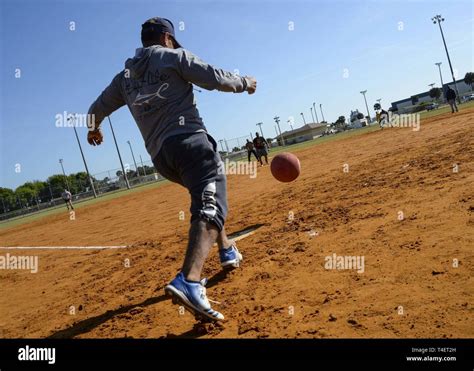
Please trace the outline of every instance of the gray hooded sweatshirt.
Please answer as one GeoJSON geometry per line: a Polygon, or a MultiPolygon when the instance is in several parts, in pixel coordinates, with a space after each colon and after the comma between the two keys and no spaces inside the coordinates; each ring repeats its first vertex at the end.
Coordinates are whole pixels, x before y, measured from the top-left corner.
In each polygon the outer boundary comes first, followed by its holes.
{"type": "Polygon", "coordinates": [[[184,49],[171,49],[156,45],[150,47],[137,49],[135,57],[127,60],[125,64],[125,69],[116,75],[110,84],[90,107],[89,114],[95,114],[95,128],[99,125],[105,117],[126,104],[135,120],[144,139],[146,148],[152,159],[157,156],[164,141],[169,137],[186,133],[207,132],[195,103],[192,83],[208,90],[215,90],[238,93],[246,91],[249,81],[244,77],[218,69],[204,62],[190,52],[184,49]]]}

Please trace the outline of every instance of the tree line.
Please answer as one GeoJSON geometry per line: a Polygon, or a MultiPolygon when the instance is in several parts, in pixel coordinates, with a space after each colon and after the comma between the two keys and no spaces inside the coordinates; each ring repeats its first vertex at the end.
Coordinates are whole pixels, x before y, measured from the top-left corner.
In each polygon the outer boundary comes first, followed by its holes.
{"type": "MultiPolygon", "coordinates": [[[[91,187],[87,172],[77,172],[65,176],[62,174],[55,174],[50,176],[44,181],[34,180],[36,181],[29,181],[19,186],[15,189],[0,187],[0,212],[4,213],[38,205],[42,203],[47,203],[54,199],[60,198],[62,193],[66,188],[74,195],[80,193],[89,191],[91,187]]],[[[108,177],[99,180],[92,176],[92,180],[95,187],[103,192],[114,190],[120,188],[119,183],[124,180],[123,171],[118,171],[114,174],[118,178],[113,180],[108,177]]],[[[127,170],[127,177],[130,179],[134,177],[152,174],[155,172],[154,167],[146,166],[139,166],[138,171],[132,170],[127,170]]]]}

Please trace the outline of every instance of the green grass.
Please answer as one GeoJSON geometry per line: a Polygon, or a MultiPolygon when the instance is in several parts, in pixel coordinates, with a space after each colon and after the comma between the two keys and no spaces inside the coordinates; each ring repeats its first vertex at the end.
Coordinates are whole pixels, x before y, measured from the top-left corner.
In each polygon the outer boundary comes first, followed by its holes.
{"type": "MultiPolygon", "coordinates": [[[[334,141],[361,135],[378,130],[380,126],[376,125],[373,125],[369,127],[364,127],[359,129],[346,131],[332,135],[325,136],[312,140],[280,147],[271,148],[269,154],[270,157],[283,152],[293,152],[305,149],[322,143],[334,141]]],[[[247,160],[247,154],[245,153],[239,157],[232,158],[233,161],[235,161],[243,159],[247,160]]]]}
{"type": "Polygon", "coordinates": [[[371,132],[375,131],[379,129],[378,125],[373,125],[371,126],[347,131],[331,135],[324,136],[310,141],[295,144],[282,147],[278,147],[271,150],[271,155],[276,154],[282,152],[296,151],[304,149],[309,147],[327,142],[330,142],[352,137],[359,136],[371,132]]]}
{"type": "MultiPolygon", "coordinates": [[[[270,156],[283,152],[293,152],[305,149],[322,143],[340,140],[347,138],[363,135],[380,129],[378,125],[371,126],[322,137],[313,140],[277,148],[271,149],[270,156]]],[[[129,194],[160,186],[168,181],[158,182],[136,187],[130,190],[120,190],[109,193],[96,199],[92,198],[86,200],[75,204],[75,208],[79,209],[83,207],[117,198],[129,194]]],[[[23,217],[19,217],[6,221],[0,223],[0,229],[9,228],[33,221],[47,216],[65,212],[64,206],[62,205],[47,210],[23,217]]],[[[445,105],[436,110],[430,111],[424,111],[419,114],[421,120],[450,112],[450,105],[445,105]]],[[[460,111],[474,107],[474,100],[458,106],[460,111]]],[[[232,159],[235,160],[246,159],[246,155],[232,159]]]]}
{"type": "MultiPolygon", "coordinates": [[[[430,111],[426,111],[420,112],[420,119],[424,119],[436,116],[442,114],[451,112],[451,110],[450,106],[446,104],[439,107],[438,109],[430,111]]],[[[460,111],[474,107],[474,101],[468,101],[470,102],[463,103],[457,106],[460,111]]]]}

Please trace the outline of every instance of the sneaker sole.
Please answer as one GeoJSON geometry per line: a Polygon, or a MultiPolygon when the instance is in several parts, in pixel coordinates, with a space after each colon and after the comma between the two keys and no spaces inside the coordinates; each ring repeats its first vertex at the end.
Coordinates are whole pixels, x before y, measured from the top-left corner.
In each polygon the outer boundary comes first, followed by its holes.
{"type": "Polygon", "coordinates": [[[239,268],[241,260],[242,261],[243,261],[243,257],[239,252],[238,257],[238,259],[231,260],[224,263],[221,263],[222,268],[229,269],[239,268]]]}
{"type": "Polygon", "coordinates": [[[201,310],[193,305],[186,297],[182,292],[178,290],[172,285],[167,285],[164,290],[167,295],[171,297],[172,303],[184,306],[184,308],[194,315],[198,319],[204,319],[214,321],[216,322],[224,320],[224,318],[220,319],[213,316],[201,310]]]}

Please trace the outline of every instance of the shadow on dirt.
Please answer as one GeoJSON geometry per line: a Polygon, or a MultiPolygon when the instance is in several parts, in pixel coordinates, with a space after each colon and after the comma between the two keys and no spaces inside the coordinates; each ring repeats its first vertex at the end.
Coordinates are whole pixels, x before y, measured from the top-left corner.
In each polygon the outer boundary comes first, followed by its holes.
{"type": "Polygon", "coordinates": [[[192,329],[189,330],[183,333],[178,335],[172,334],[168,334],[162,338],[188,338],[195,339],[205,335],[215,335],[222,331],[224,327],[221,323],[203,322],[198,322],[193,325],[192,329]]]}
{"type": "MultiPolygon", "coordinates": [[[[169,298],[165,295],[149,298],[142,302],[137,304],[128,305],[114,310],[110,310],[100,315],[80,321],[65,329],[55,332],[46,338],[53,339],[57,339],[72,338],[90,331],[118,315],[124,314],[138,307],[144,307],[159,303],[169,298]]],[[[189,338],[196,338],[210,333],[219,332],[220,326],[213,324],[196,323],[193,328],[179,335],[169,334],[165,337],[172,338],[180,337],[189,338]]],[[[233,233],[228,237],[236,239],[242,238],[264,225],[265,224],[255,224],[233,233]]],[[[209,288],[214,286],[228,277],[229,271],[220,271],[208,280],[207,287],[209,288]]]]}
{"type": "Polygon", "coordinates": [[[86,333],[90,331],[109,320],[115,316],[126,313],[135,308],[140,307],[144,307],[159,303],[168,299],[167,295],[160,295],[160,296],[149,298],[142,302],[137,304],[128,305],[114,310],[110,310],[100,315],[86,319],[76,323],[69,327],[65,329],[58,331],[47,337],[47,338],[52,339],[56,339],[73,338],[78,335],[86,333]]]}

